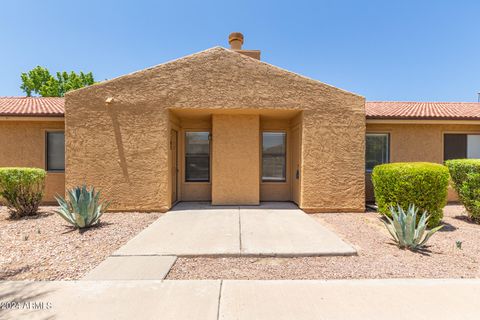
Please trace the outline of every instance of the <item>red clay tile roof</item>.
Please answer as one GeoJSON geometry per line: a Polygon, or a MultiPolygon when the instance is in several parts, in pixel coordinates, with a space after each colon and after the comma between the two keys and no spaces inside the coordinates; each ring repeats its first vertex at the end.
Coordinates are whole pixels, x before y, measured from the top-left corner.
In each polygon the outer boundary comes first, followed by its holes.
{"type": "Polygon", "coordinates": [[[63,117],[64,113],[64,98],[52,97],[0,97],[0,116],[33,116],[56,117],[63,117]]]}
{"type": "MultiPolygon", "coordinates": [[[[373,101],[366,101],[366,115],[368,119],[393,119],[406,120],[410,119],[439,120],[480,120],[480,103],[464,102],[403,102],[389,101],[385,102],[373,101]]],[[[64,98],[48,97],[0,97],[0,116],[27,116],[64,117],[64,98]]]]}
{"type": "Polygon", "coordinates": [[[393,101],[385,102],[378,102],[372,101],[370,102],[366,102],[366,115],[368,119],[401,119],[446,120],[480,120],[480,103],[468,102],[397,102],[393,101]]]}

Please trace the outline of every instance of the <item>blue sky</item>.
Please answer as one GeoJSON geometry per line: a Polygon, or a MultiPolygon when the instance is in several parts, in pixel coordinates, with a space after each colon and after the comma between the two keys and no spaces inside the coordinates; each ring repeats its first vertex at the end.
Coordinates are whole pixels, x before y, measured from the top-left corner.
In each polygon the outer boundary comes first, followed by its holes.
{"type": "Polygon", "coordinates": [[[477,94],[480,90],[480,1],[424,1],[420,0],[376,1],[260,1],[119,1],[32,1],[0,1],[0,96],[24,95],[20,89],[20,74],[38,65],[46,66],[52,71],[92,71],[98,80],[108,79],[219,45],[228,47],[227,35],[234,30],[245,34],[244,49],[262,49],[262,60],[281,67],[365,96],[369,100],[442,101],[477,101],[477,94]]]}

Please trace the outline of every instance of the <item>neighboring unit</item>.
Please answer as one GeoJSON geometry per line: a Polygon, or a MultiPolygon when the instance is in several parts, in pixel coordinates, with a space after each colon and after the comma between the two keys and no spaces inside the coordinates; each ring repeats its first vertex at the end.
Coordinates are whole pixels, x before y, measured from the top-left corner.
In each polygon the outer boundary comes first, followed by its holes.
{"type": "Polygon", "coordinates": [[[51,203],[55,201],[54,197],[57,193],[63,195],[65,188],[65,182],[64,165],[65,161],[64,148],[64,98],[38,98],[16,97],[0,97],[0,167],[33,167],[44,168],[47,172],[44,202],[51,203]]]}

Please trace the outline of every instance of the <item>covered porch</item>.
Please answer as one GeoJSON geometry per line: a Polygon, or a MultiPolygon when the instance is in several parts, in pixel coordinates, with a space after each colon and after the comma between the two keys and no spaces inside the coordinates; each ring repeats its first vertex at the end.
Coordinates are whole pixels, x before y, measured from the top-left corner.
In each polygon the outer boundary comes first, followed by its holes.
{"type": "Polygon", "coordinates": [[[169,151],[169,192],[172,205],[180,201],[207,201],[214,205],[259,205],[261,201],[290,201],[300,205],[301,179],[301,165],[302,111],[296,110],[253,110],[243,109],[239,110],[197,109],[169,109],[170,146],[169,151]]]}

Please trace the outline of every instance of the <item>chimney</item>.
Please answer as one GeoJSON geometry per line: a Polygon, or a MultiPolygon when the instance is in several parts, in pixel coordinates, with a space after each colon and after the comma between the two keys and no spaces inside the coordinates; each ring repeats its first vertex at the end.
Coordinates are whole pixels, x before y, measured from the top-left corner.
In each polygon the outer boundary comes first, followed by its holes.
{"type": "Polygon", "coordinates": [[[228,40],[232,50],[241,50],[244,41],[244,37],[242,33],[238,32],[232,32],[229,36],[228,40]]]}
{"type": "Polygon", "coordinates": [[[230,45],[230,49],[237,52],[245,55],[255,59],[260,60],[260,50],[244,50],[243,51],[242,46],[244,42],[244,37],[242,33],[238,32],[233,32],[229,35],[228,40],[230,45]]]}

